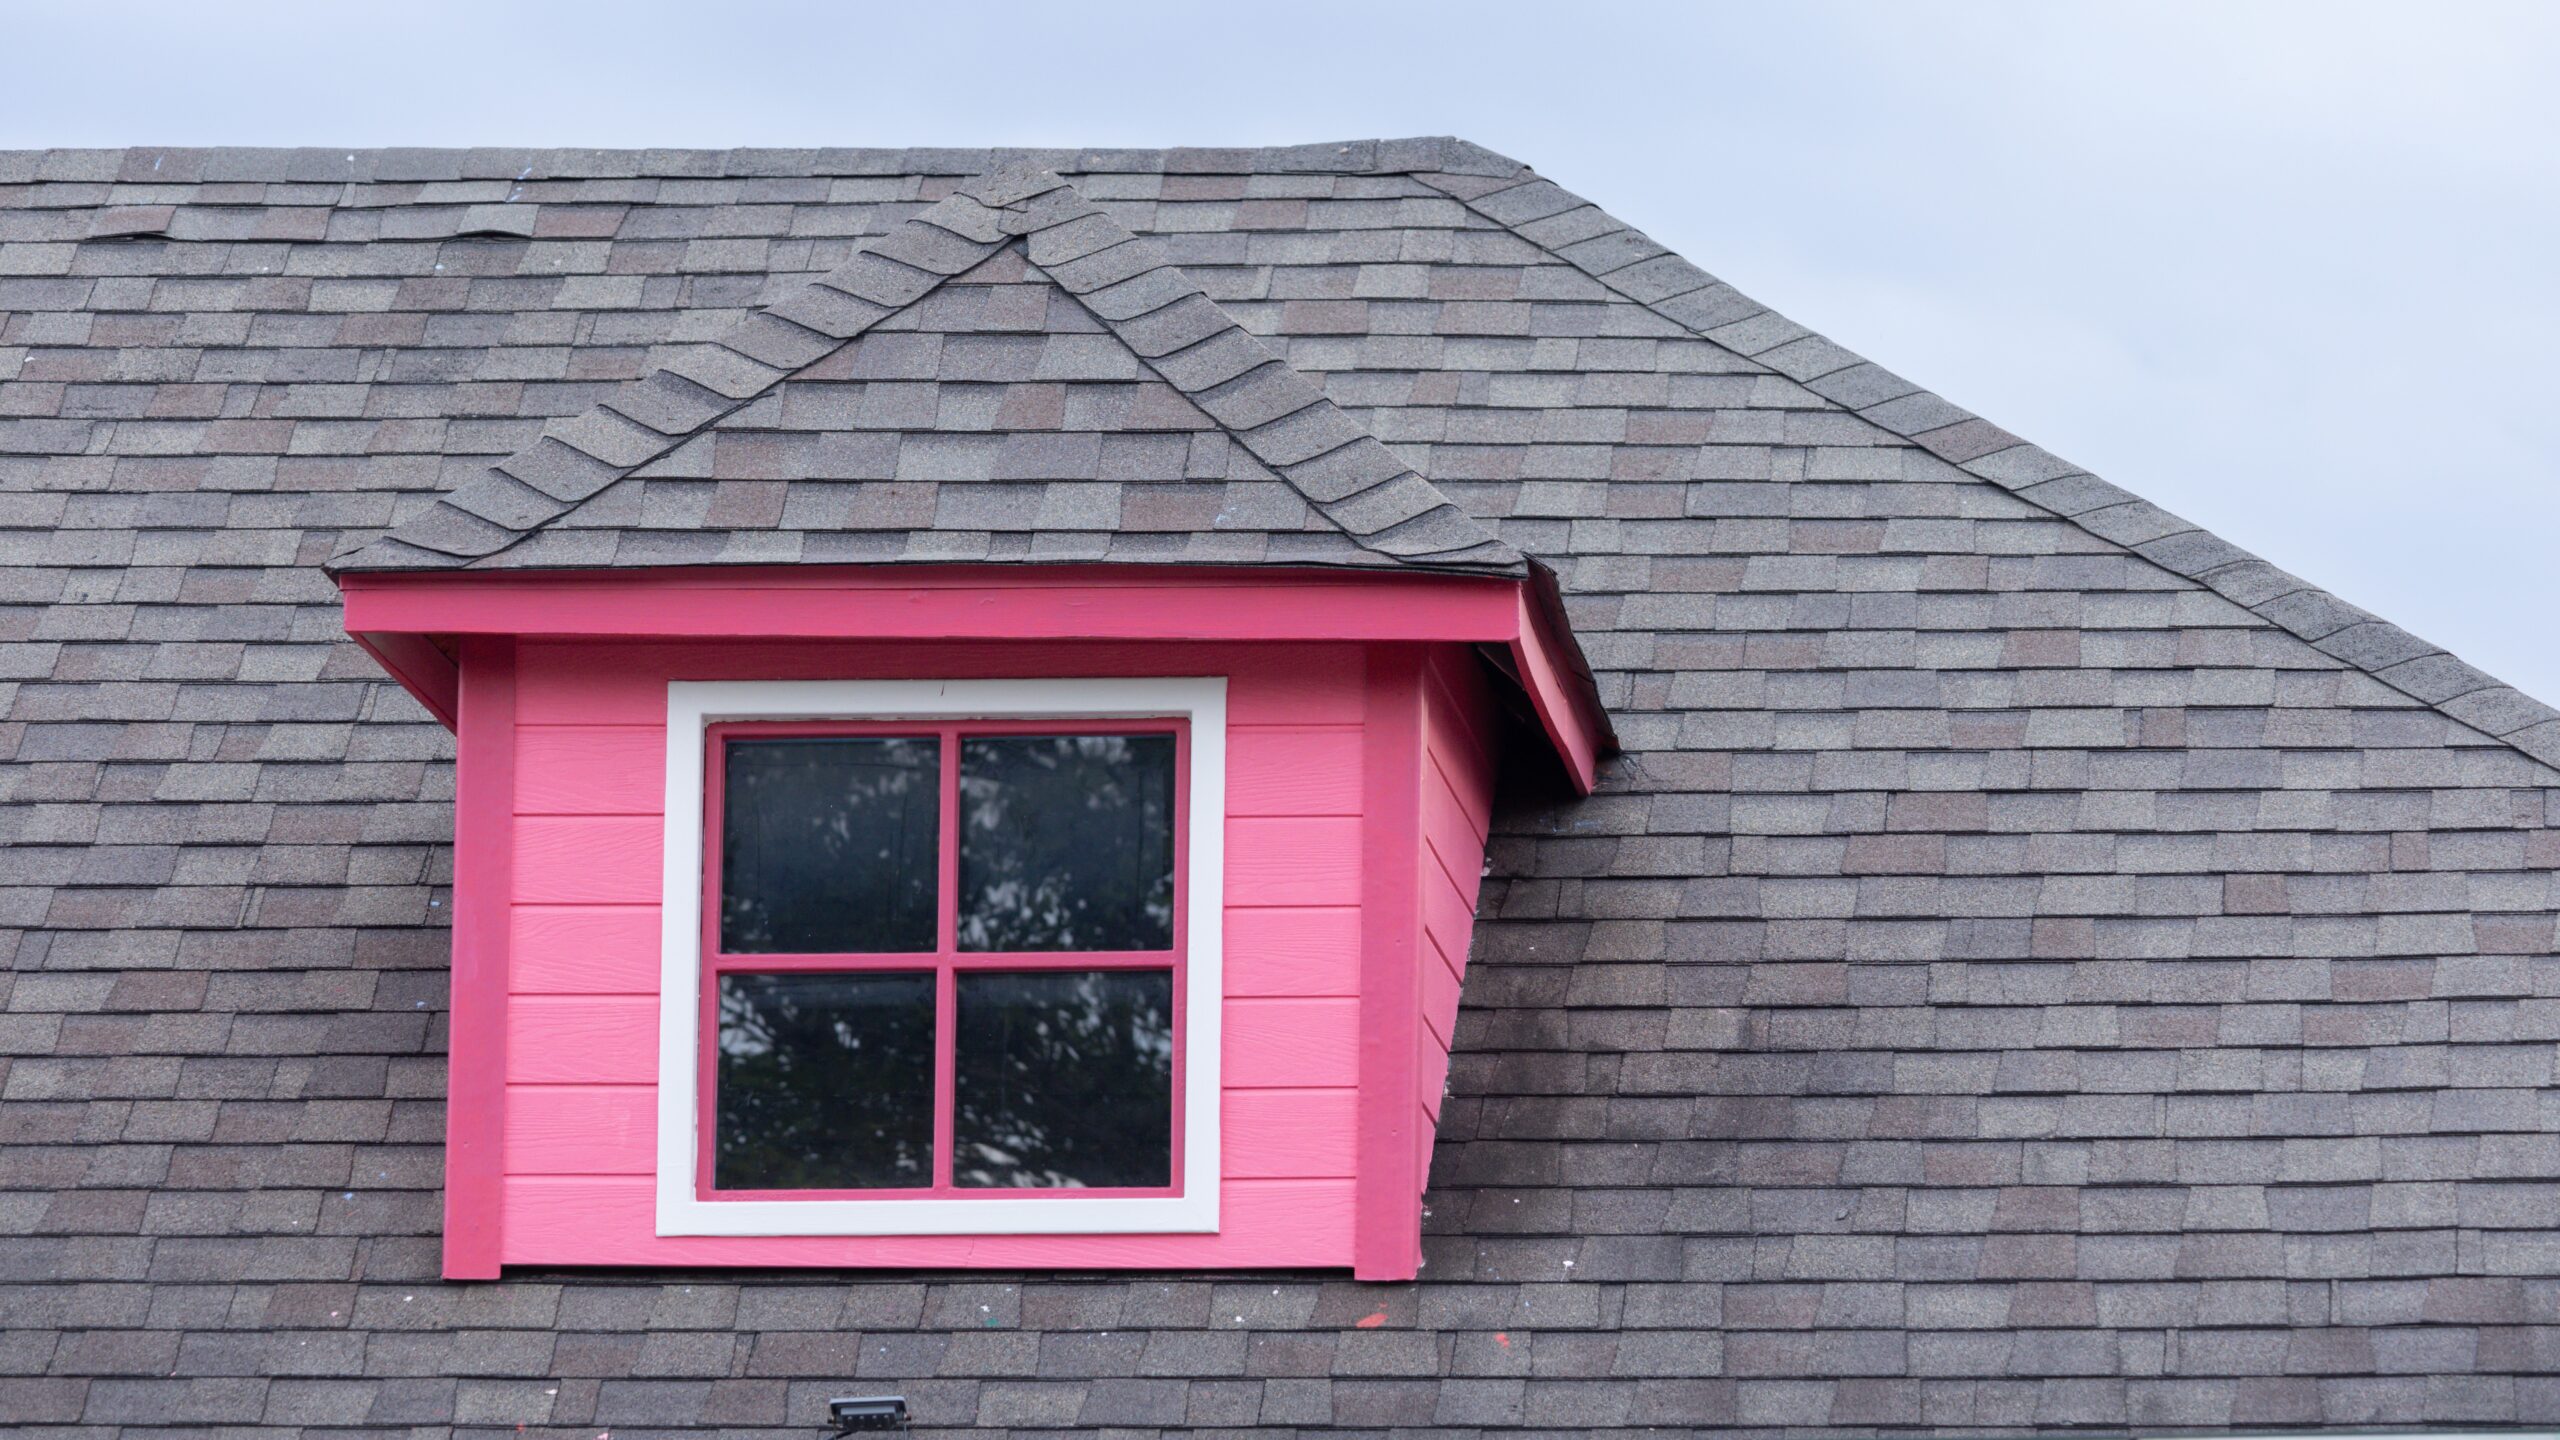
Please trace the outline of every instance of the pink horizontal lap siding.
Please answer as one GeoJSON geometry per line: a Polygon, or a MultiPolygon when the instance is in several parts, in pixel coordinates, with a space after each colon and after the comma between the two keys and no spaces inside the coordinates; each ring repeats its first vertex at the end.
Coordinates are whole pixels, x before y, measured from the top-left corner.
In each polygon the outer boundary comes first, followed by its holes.
{"type": "Polygon", "coordinates": [[[517,819],[513,898],[517,904],[594,905],[600,904],[645,905],[659,901],[661,820],[657,816],[611,815],[519,815],[517,819]]]}
{"type": "Polygon", "coordinates": [[[516,994],[607,995],[655,995],[658,983],[659,909],[654,900],[649,904],[563,905],[513,904],[511,916],[511,991],[516,994]]]}
{"type": "Polygon", "coordinates": [[[1230,905],[1226,920],[1225,990],[1230,1000],[1252,997],[1356,997],[1359,987],[1360,910],[1354,905],[1323,907],[1246,907],[1230,905]]]}
{"type": "Polygon", "coordinates": [[[654,1159],[654,1088],[647,1084],[519,1084],[511,1091],[505,1151],[509,1175],[649,1175],[654,1159]]]}
{"type": "Polygon", "coordinates": [[[516,801],[518,815],[599,816],[656,816],[662,807],[664,783],[664,737],[661,725],[629,724],[611,726],[528,724],[519,732],[516,801]]]}
{"type": "Polygon", "coordinates": [[[1487,848],[1495,779],[1491,697],[1474,660],[1445,652],[1429,670],[1425,687],[1421,819],[1423,855],[1420,878],[1422,1010],[1419,1030],[1418,1101],[1429,1121],[1419,1127],[1419,1176],[1427,1184],[1430,1151],[1444,1091],[1462,983],[1487,848]]]}
{"type": "Polygon", "coordinates": [[[874,645],[798,641],[785,644],[525,642],[520,650],[506,1105],[503,1258],[510,1264],[682,1264],[1225,1267],[1350,1264],[1354,1177],[1359,959],[1362,667],[1357,647],[1006,644],[874,645]],[[655,1084],[666,685],[670,680],[952,677],[1225,673],[1229,679],[1221,1233],[1206,1236],[685,1238],[654,1235],[655,1084]]]}
{"type": "Polygon", "coordinates": [[[647,1176],[510,1176],[504,1211],[509,1263],[635,1266],[702,1265],[934,1268],[1199,1269],[1331,1266],[1347,1263],[1352,1223],[1352,1187],[1346,1180],[1229,1178],[1223,1189],[1220,1233],[1170,1236],[850,1237],[661,1237],[654,1235],[653,1181],[647,1176]]]}
{"type": "Polygon", "coordinates": [[[653,1084],[659,1023],[654,995],[544,995],[511,997],[506,1064],[510,1087],[525,1085],[582,1084],[653,1084]]]}
{"type": "MultiPolygon", "coordinates": [[[[1349,1089],[1358,1085],[1358,999],[1351,997],[1327,998],[1249,999],[1231,997],[1225,1006],[1224,1083],[1227,1090],[1332,1086],[1349,1089]]],[[[1347,1149],[1345,1174],[1350,1174],[1347,1149]]]]}
{"type": "Polygon", "coordinates": [[[1223,1163],[1227,1176],[1240,1179],[1339,1179],[1345,1162],[1345,1144],[1356,1123],[1357,1091],[1349,1088],[1252,1089],[1229,1086],[1223,1104],[1223,1163]]]}

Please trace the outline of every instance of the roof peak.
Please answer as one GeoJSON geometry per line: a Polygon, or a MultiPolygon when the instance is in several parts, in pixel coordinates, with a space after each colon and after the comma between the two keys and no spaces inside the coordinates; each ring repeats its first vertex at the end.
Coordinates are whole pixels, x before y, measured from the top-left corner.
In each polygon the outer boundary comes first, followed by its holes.
{"type": "Polygon", "coordinates": [[[863,247],[845,264],[738,322],[725,337],[690,349],[571,419],[550,423],[539,441],[447,494],[379,539],[329,563],[332,571],[492,568],[506,552],[668,453],[1012,245],[1231,439],[1377,563],[1436,570],[1523,573],[1524,558],[1400,459],[1165,259],[1159,242],[1136,236],[1051,170],[1019,161],[987,171],[863,247]]]}

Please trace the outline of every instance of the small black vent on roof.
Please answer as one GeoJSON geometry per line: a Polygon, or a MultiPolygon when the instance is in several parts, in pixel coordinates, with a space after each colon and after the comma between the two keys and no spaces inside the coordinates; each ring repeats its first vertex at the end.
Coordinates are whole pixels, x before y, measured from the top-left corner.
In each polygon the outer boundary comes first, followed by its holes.
{"type": "Polygon", "coordinates": [[[909,1421],[907,1405],[902,1396],[838,1397],[829,1401],[829,1419],[835,1436],[840,1437],[866,1431],[907,1429],[909,1421]]]}

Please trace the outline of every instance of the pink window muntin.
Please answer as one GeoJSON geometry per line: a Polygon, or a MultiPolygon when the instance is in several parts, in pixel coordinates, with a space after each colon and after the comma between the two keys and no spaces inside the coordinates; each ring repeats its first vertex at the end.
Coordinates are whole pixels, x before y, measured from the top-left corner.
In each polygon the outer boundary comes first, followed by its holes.
{"type": "MultiPolygon", "coordinates": [[[[996,720],[729,720],[704,727],[701,841],[701,971],[696,1089],[696,1200],[917,1202],[921,1199],[1165,1199],[1182,1195],[1188,986],[1184,985],[1190,878],[1190,723],[1182,717],[1000,717],[996,720]],[[990,989],[1005,976],[1165,976],[1168,1057],[1162,1111],[1162,1184],[1092,1184],[1076,1178],[1029,1185],[963,1180],[963,989],[990,989]],[[964,774],[975,739],[1034,748],[1040,740],[1154,740],[1171,745],[1163,801],[1167,879],[1166,943],[1105,948],[1005,948],[999,935],[969,935],[963,854],[972,815],[964,774]],[[744,944],[730,928],[739,877],[730,871],[732,749],[775,740],[905,740],[932,745],[932,881],[929,885],[929,948],[852,948],[784,943],[771,935],[744,944]],[[872,976],[929,983],[929,1144],[921,1174],[898,1184],[724,1184],[721,1125],[738,1117],[724,1106],[723,1084],[746,1090],[745,1081],[721,1073],[741,998],[756,986],[824,976],[872,976]]],[[[909,1039],[925,1010],[909,1003],[909,1039]]]]}

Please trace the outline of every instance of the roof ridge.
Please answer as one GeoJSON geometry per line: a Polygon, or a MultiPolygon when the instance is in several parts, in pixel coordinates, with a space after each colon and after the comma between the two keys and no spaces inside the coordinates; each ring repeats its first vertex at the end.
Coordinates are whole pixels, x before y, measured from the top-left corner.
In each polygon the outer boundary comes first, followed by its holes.
{"type": "Polygon", "coordinates": [[[498,555],[730,415],[1018,240],[1028,260],[1359,548],[1398,563],[1439,568],[1520,571],[1524,558],[1402,460],[1164,258],[1161,243],[1135,235],[1050,170],[1006,166],[984,174],[868,243],[843,265],[743,318],[718,340],[699,343],[569,419],[551,421],[535,444],[498,463],[368,544],[330,559],[330,571],[461,568],[498,555]]]}
{"type": "Polygon", "coordinates": [[[1628,299],[1938,458],[2158,567],[2222,596],[2312,648],[2547,766],[2560,768],[2560,712],[2378,616],[2068,462],[1774,312],[1591,203],[1524,167],[1508,175],[1474,172],[1415,177],[1628,299]]]}
{"type": "Polygon", "coordinates": [[[730,148],[474,147],[132,147],[0,149],[0,183],[379,183],[607,178],[751,178],[912,174],[967,177],[1014,165],[1067,173],[1437,173],[1500,176],[1523,171],[1521,163],[1458,137],[1442,135],[1234,147],[734,147],[730,148]]]}

